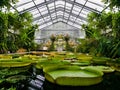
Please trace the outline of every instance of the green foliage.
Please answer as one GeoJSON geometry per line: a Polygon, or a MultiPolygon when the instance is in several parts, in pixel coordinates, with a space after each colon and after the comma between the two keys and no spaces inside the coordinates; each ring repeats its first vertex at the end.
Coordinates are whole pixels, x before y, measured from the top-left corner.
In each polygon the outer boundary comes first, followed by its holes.
{"type": "Polygon", "coordinates": [[[55,50],[54,43],[55,42],[52,42],[48,50],[49,51],[54,51],[55,50]]]}
{"type": "Polygon", "coordinates": [[[72,51],[74,51],[74,47],[73,49],[69,44],[67,40],[66,45],[66,51],[74,52],[72,51]]]}
{"type": "Polygon", "coordinates": [[[7,49],[6,41],[7,35],[8,26],[7,28],[8,21],[7,20],[7,15],[5,13],[1,12],[0,13],[0,52],[2,53],[6,53],[7,49]]]}
{"type": "Polygon", "coordinates": [[[33,18],[31,14],[26,12],[20,15],[16,12],[15,13],[7,12],[9,13],[0,12],[0,38],[1,38],[0,41],[0,53],[7,53],[7,51],[16,52],[16,50],[20,48],[24,48],[28,50],[28,51],[32,49],[33,50],[35,46],[35,44],[33,40],[34,40],[34,34],[36,29],[37,31],[38,26],[37,25],[33,25],[32,22],[32,18],[33,18]]]}
{"type": "Polygon", "coordinates": [[[79,45],[81,52],[85,52],[88,53],[88,52],[94,55],[103,56],[111,57],[112,58],[116,58],[120,56],[120,48],[119,50],[120,45],[119,40],[120,42],[120,33],[119,35],[120,31],[119,29],[120,27],[120,12],[115,12],[117,13],[110,12],[106,13],[104,12],[100,14],[96,13],[93,13],[93,12],[88,15],[88,23],[87,25],[83,24],[82,27],[82,29],[86,31],[86,37],[88,40],[89,41],[84,41],[84,44],[83,41],[81,45],[79,45]],[[92,38],[92,42],[91,40],[92,38]],[[95,43],[97,44],[94,44],[95,43]]]}
{"type": "Polygon", "coordinates": [[[120,8],[120,0],[101,0],[106,4],[110,4],[109,8],[110,7],[112,10],[114,7],[119,8],[120,8]]]}
{"type": "Polygon", "coordinates": [[[7,7],[7,9],[10,9],[11,5],[9,4],[15,4],[15,3],[19,1],[17,0],[0,0],[0,8],[4,8],[7,7]]]}

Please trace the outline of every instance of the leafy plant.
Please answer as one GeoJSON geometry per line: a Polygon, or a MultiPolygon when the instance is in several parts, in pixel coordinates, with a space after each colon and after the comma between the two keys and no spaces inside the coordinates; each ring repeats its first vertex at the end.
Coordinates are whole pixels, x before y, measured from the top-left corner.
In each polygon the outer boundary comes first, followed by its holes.
{"type": "Polygon", "coordinates": [[[7,43],[6,45],[7,40],[6,42],[7,37],[7,33],[8,27],[7,28],[8,23],[7,18],[7,14],[2,12],[0,12],[0,33],[1,31],[0,36],[0,53],[6,53],[7,51],[7,43]]]}
{"type": "Polygon", "coordinates": [[[119,36],[120,30],[119,31],[120,23],[119,25],[120,16],[120,12],[115,12],[117,13],[110,12],[106,13],[104,12],[100,14],[96,13],[93,13],[93,12],[88,15],[88,24],[85,25],[85,24],[82,25],[82,29],[86,31],[86,38],[89,40],[85,43],[82,42],[82,43],[83,44],[79,45],[82,47],[80,49],[83,50],[82,53],[83,51],[88,53],[88,52],[94,55],[100,56],[104,56],[114,58],[116,58],[120,56],[120,51],[119,47],[120,45],[119,41],[120,35],[119,36]],[[87,44],[88,43],[90,44],[87,44]]]}
{"type": "Polygon", "coordinates": [[[119,8],[120,8],[120,0],[101,0],[106,4],[110,4],[109,8],[110,7],[112,10],[114,7],[119,8]]]}
{"type": "Polygon", "coordinates": [[[11,5],[10,6],[11,3],[14,4],[19,1],[17,0],[0,0],[0,8],[4,8],[7,7],[7,9],[10,9],[11,5]]]}

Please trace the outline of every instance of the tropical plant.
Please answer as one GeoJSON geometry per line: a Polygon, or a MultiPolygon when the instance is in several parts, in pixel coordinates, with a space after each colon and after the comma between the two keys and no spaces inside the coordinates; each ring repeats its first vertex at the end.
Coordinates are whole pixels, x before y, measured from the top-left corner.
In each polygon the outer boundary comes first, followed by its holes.
{"type": "Polygon", "coordinates": [[[119,36],[120,30],[119,31],[120,23],[119,25],[120,16],[120,12],[110,12],[106,13],[104,12],[100,14],[92,12],[88,16],[88,24],[85,25],[85,24],[82,25],[82,29],[86,31],[86,38],[88,39],[89,45],[89,47],[87,43],[84,45],[83,46],[83,47],[87,46],[86,47],[84,50],[85,52],[94,53],[94,55],[103,56],[112,57],[110,58],[115,58],[120,56],[120,48],[119,50],[120,45],[119,41],[120,35],[119,36]],[[91,39],[95,40],[91,42],[91,39]],[[97,43],[95,44],[92,43],[97,43]],[[86,50],[88,51],[85,51],[86,50]]]}
{"type": "Polygon", "coordinates": [[[7,46],[6,42],[8,41],[6,41],[7,37],[7,33],[8,27],[7,28],[8,23],[7,18],[8,20],[7,14],[6,14],[2,12],[0,12],[0,33],[1,31],[0,36],[0,53],[6,53],[7,51],[7,46]]]}
{"type": "Polygon", "coordinates": [[[114,7],[119,8],[120,8],[120,0],[101,0],[106,4],[111,4],[109,6],[112,10],[114,7]]]}
{"type": "Polygon", "coordinates": [[[17,0],[0,0],[0,8],[4,8],[7,7],[7,9],[10,9],[11,5],[11,3],[14,4],[19,1],[17,0]]]}

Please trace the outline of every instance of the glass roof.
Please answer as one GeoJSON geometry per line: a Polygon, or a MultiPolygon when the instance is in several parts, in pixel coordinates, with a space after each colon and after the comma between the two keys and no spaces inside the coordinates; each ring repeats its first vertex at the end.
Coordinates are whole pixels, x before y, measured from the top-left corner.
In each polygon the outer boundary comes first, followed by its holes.
{"type": "MultiPolygon", "coordinates": [[[[38,24],[40,29],[44,28],[50,25],[60,22],[62,22],[75,27],[77,28],[81,28],[81,26],[83,23],[87,23],[87,14],[90,12],[94,12],[101,13],[104,9],[106,6],[100,1],[102,0],[18,0],[20,1],[16,4],[12,6],[17,9],[17,10],[20,14],[25,12],[29,12],[33,14],[33,18],[34,18],[33,22],[34,24],[38,24]]],[[[14,11],[13,9],[12,11],[14,11]]]]}

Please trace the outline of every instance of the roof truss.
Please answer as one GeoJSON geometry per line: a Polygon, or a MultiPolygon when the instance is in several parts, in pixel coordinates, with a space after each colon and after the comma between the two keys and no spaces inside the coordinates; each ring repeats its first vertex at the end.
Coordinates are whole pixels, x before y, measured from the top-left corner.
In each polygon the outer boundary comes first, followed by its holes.
{"type": "Polygon", "coordinates": [[[93,2],[96,0],[26,0],[24,1],[26,2],[22,2],[25,0],[19,0],[21,2],[13,7],[16,8],[18,10],[20,14],[26,12],[31,12],[33,14],[34,20],[33,20],[36,24],[40,25],[40,29],[48,26],[58,22],[63,22],[69,25],[76,26],[74,27],[80,28],[80,27],[82,23],[87,23],[87,19],[86,18],[88,13],[90,12],[94,12],[101,13],[101,12],[104,8],[104,4],[98,3],[98,0],[95,1],[97,2],[93,2]],[[20,10],[18,9],[23,7],[24,7],[24,6],[28,8],[24,8],[20,10]],[[97,7],[91,7],[89,4],[96,6],[97,7]],[[97,8],[102,8],[102,10],[98,10],[97,8]],[[28,7],[27,6],[27,5],[32,5],[28,7]]]}

